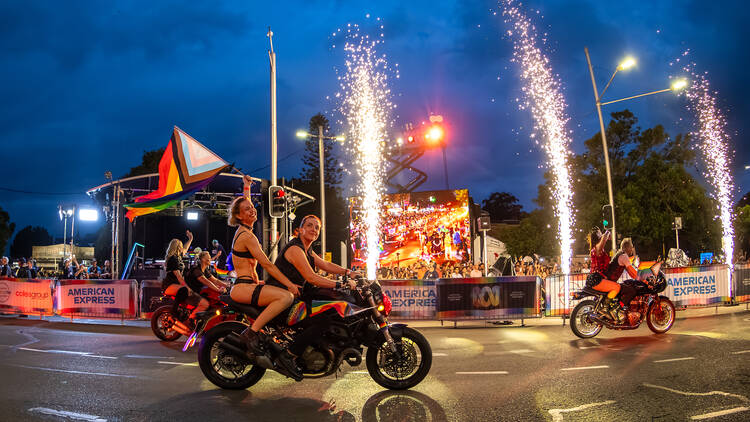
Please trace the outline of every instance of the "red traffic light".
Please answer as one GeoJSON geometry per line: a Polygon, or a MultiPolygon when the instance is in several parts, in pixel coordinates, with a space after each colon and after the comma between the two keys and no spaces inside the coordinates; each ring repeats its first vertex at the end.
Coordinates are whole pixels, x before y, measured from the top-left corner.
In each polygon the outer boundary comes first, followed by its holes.
{"type": "Polygon", "coordinates": [[[275,193],[275,197],[278,198],[283,198],[285,196],[285,192],[281,189],[278,189],[275,193]]]}

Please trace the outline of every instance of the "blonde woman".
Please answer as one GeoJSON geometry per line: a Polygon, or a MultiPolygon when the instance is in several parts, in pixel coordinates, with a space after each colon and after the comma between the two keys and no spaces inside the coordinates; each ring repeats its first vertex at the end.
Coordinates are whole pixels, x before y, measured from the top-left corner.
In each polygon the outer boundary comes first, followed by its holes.
{"type": "Polygon", "coordinates": [[[181,302],[188,298],[188,303],[196,306],[200,301],[200,297],[195,294],[191,294],[183,276],[184,265],[182,257],[191,244],[193,236],[189,229],[186,233],[188,240],[185,245],[178,239],[172,239],[169,244],[166,252],[164,266],[166,272],[166,276],[162,281],[162,287],[164,294],[174,296],[176,299],[173,305],[173,314],[181,302]]]}
{"type": "MultiPolygon", "coordinates": [[[[252,325],[242,332],[240,337],[244,340],[249,350],[258,355],[264,354],[260,346],[264,340],[261,336],[260,330],[272,319],[291,306],[295,296],[300,296],[299,288],[288,279],[268,258],[262,250],[261,246],[252,228],[257,219],[257,212],[247,196],[243,196],[234,200],[229,208],[228,225],[237,228],[232,244],[232,261],[237,275],[237,279],[230,293],[232,300],[259,308],[264,308],[255,320],[252,325]],[[280,282],[286,289],[259,283],[256,267],[258,263],[267,271],[269,275],[280,282]]],[[[298,380],[302,377],[292,355],[285,351],[279,355],[279,363],[298,380]]],[[[244,189],[245,195],[249,195],[252,179],[248,176],[244,176],[244,189]]]]}

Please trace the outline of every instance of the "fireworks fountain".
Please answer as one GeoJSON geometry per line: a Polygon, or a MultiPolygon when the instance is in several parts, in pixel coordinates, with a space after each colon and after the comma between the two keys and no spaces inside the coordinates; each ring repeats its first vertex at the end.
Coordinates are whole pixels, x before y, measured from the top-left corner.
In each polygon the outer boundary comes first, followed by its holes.
{"type": "MultiPolygon", "coordinates": [[[[568,167],[570,138],[566,126],[568,119],[565,113],[566,103],[561,91],[560,83],[553,74],[548,59],[536,44],[536,30],[531,21],[512,0],[501,1],[506,24],[511,27],[506,34],[513,40],[514,50],[514,61],[518,62],[522,69],[521,77],[524,83],[523,90],[527,99],[522,107],[531,109],[535,122],[535,129],[542,133],[544,140],[543,147],[547,155],[554,177],[553,194],[556,201],[555,212],[558,222],[558,236],[560,241],[561,259],[561,269],[564,274],[569,274],[573,242],[572,229],[574,214],[572,206],[572,187],[568,167]]],[[[566,282],[566,301],[568,296],[566,282]]]]}
{"type": "Polygon", "coordinates": [[[380,202],[384,189],[382,182],[384,166],[382,154],[389,124],[391,111],[394,107],[390,99],[391,94],[388,85],[388,75],[391,71],[388,65],[385,55],[378,55],[377,49],[383,42],[383,33],[375,39],[361,33],[358,25],[349,24],[345,32],[346,40],[344,48],[346,54],[345,75],[339,76],[341,91],[336,95],[341,101],[341,112],[345,116],[349,130],[349,138],[354,142],[350,150],[356,158],[360,183],[355,189],[362,202],[363,215],[362,220],[365,233],[367,275],[367,279],[375,279],[379,254],[379,222],[380,202]]]}
{"type": "MultiPolygon", "coordinates": [[[[683,66],[683,70],[691,75],[691,81],[685,92],[688,102],[688,107],[697,117],[697,129],[695,134],[699,142],[699,147],[705,160],[707,169],[704,175],[714,188],[714,196],[719,204],[719,218],[722,224],[722,247],[731,275],[733,269],[734,235],[732,224],[732,193],[734,189],[731,177],[730,165],[731,155],[728,146],[729,137],[726,131],[726,120],[717,104],[716,92],[712,91],[705,73],[701,74],[696,72],[694,62],[683,66]]],[[[732,295],[730,281],[729,294],[732,295]]]]}

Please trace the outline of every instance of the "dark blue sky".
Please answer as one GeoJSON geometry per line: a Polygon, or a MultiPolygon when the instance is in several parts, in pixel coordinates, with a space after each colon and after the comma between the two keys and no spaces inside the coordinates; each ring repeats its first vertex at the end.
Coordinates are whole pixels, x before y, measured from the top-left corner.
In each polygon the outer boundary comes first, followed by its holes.
{"type": "MultiPolygon", "coordinates": [[[[431,113],[444,115],[452,127],[448,158],[451,187],[466,187],[478,202],[494,191],[511,191],[529,209],[542,178],[544,157],[530,139],[531,116],[517,107],[516,98],[521,96],[517,66],[510,62],[513,46],[502,35],[505,28],[494,2],[427,1],[173,2],[28,1],[0,3],[0,76],[3,82],[0,98],[0,188],[57,193],[81,192],[104,181],[105,170],[119,177],[140,162],[142,152],[164,146],[176,124],[228,160],[247,170],[266,166],[270,160],[267,26],[272,26],[278,65],[278,128],[280,158],[303,146],[293,135],[316,111],[330,112],[336,105],[325,98],[338,90],[334,67],[342,63],[343,53],[329,36],[349,22],[372,26],[378,16],[385,27],[384,53],[399,66],[401,78],[392,86],[399,109],[398,124],[421,121],[431,113]]],[[[537,25],[548,34],[551,65],[563,81],[575,149],[599,130],[583,48],[589,45],[599,84],[604,84],[620,59],[630,53],[638,59],[638,68],[618,76],[607,95],[610,99],[667,87],[671,60],[689,47],[699,69],[706,70],[727,114],[735,155],[733,172],[739,195],[750,188],[750,150],[746,141],[749,89],[746,74],[750,60],[747,53],[750,14],[744,2],[664,1],[622,2],[571,0],[527,2],[527,9],[538,9],[537,25]]],[[[0,190],[0,207],[9,212],[18,229],[30,224],[45,226],[56,237],[63,233],[55,209],[59,202],[89,203],[84,195],[21,194],[0,190]]],[[[672,135],[692,129],[684,98],[664,94],[624,103],[639,116],[643,128],[662,122],[672,135]]],[[[431,175],[424,189],[444,187],[441,153],[428,153],[417,165],[431,175]]],[[[297,176],[301,153],[279,163],[279,176],[297,176]]],[[[268,178],[268,168],[254,175],[268,178]]]]}

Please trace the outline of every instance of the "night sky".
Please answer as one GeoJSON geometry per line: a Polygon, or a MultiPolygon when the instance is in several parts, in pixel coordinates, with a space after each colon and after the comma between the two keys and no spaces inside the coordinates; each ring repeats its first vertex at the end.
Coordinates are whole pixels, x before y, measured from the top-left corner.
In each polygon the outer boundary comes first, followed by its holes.
{"type": "MultiPolygon", "coordinates": [[[[381,49],[400,70],[400,78],[391,85],[398,111],[394,133],[407,122],[419,123],[431,114],[442,114],[452,127],[447,156],[451,188],[467,188],[478,203],[492,191],[509,191],[529,210],[543,175],[544,156],[531,140],[531,112],[517,109],[521,93],[517,65],[510,61],[513,51],[495,2],[429,1],[184,2],[6,1],[0,4],[0,73],[3,83],[0,98],[0,205],[19,229],[27,225],[44,225],[53,236],[62,236],[62,225],[57,216],[57,203],[92,204],[82,192],[103,182],[108,169],[118,178],[140,163],[143,151],[165,146],[176,124],[228,161],[263,178],[270,176],[269,78],[267,26],[273,28],[278,70],[278,120],[279,158],[297,152],[279,164],[279,176],[298,176],[303,143],[293,136],[318,111],[340,120],[333,97],[338,88],[334,67],[343,65],[342,40],[331,35],[348,23],[360,23],[365,30],[384,24],[385,43],[381,49]]],[[[638,59],[637,68],[618,75],[607,94],[607,100],[668,87],[668,77],[679,72],[668,64],[689,48],[698,69],[707,71],[727,117],[735,156],[733,170],[738,197],[750,188],[750,148],[747,141],[750,89],[747,84],[748,54],[748,7],[741,1],[659,1],[623,2],[569,0],[525,3],[540,31],[548,33],[546,50],[565,90],[575,151],[599,129],[583,47],[589,47],[600,87],[604,85],[619,61],[628,53],[638,59]]],[[[644,128],[662,122],[672,136],[692,129],[684,98],[668,93],[624,103],[623,107],[605,108],[606,113],[631,108],[644,128]]],[[[434,150],[415,164],[430,175],[422,190],[444,187],[442,153],[434,150]]],[[[84,232],[102,223],[83,223],[84,232]]]]}

